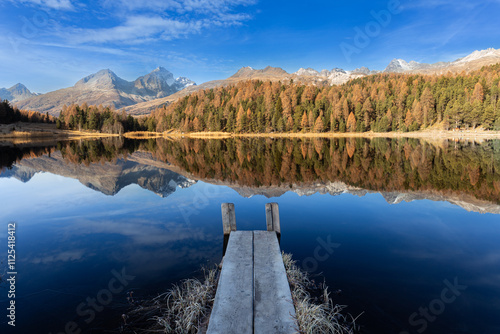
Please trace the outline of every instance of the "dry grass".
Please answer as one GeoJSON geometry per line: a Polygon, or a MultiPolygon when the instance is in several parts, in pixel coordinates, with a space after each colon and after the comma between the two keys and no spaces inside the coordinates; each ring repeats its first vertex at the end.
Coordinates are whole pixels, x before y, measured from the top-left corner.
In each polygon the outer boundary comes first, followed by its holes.
{"type": "Polygon", "coordinates": [[[308,274],[300,269],[292,258],[291,254],[282,253],[283,259],[293,298],[296,312],[296,317],[300,333],[303,334],[354,334],[357,327],[355,323],[356,319],[349,315],[341,314],[346,306],[338,305],[333,302],[327,287],[324,284],[321,288],[323,294],[319,298],[313,299],[309,291],[315,286],[310,279],[308,274]]]}
{"type": "Polygon", "coordinates": [[[121,331],[123,333],[166,333],[187,334],[204,333],[206,329],[217,287],[219,269],[211,269],[209,270],[204,270],[204,278],[202,281],[197,279],[188,279],[183,281],[179,284],[174,286],[167,292],[158,296],[151,300],[142,302],[138,307],[122,317],[125,319],[121,331]]]}
{"type": "Polygon", "coordinates": [[[86,131],[69,130],[57,129],[55,124],[39,123],[27,123],[19,122],[14,124],[0,125],[0,139],[3,139],[11,141],[21,139],[53,138],[54,139],[81,139],[98,138],[120,136],[117,134],[109,134],[96,132],[86,131]]]}
{"type": "Polygon", "coordinates": [[[163,137],[163,133],[159,132],[138,131],[137,131],[133,131],[131,132],[127,132],[122,135],[125,137],[131,139],[144,139],[157,138],[161,138],[163,137]]]}
{"type": "MultiPolygon", "coordinates": [[[[206,333],[208,322],[215,297],[219,273],[219,268],[204,271],[204,276],[203,280],[193,279],[188,279],[172,287],[169,291],[150,300],[140,302],[133,310],[122,316],[123,324],[120,329],[120,333],[160,333],[185,334],[206,333]]],[[[293,297],[299,334],[353,334],[357,333],[356,319],[349,315],[343,314],[345,306],[335,304],[331,298],[327,287],[323,285],[319,288],[311,281],[308,274],[297,267],[296,263],[289,254],[283,253],[283,260],[293,297]],[[311,297],[311,290],[321,291],[321,295],[315,298],[311,297]]]]}
{"type": "Polygon", "coordinates": [[[222,132],[210,132],[206,131],[208,132],[191,132],[186,135],[190,137],[191,138],[205,139],[218,138],[216,139],[224,138],[228,138],[232,137],[232,133],[222,132]]]}
{"type": "Polygon", "coordinates": [[[274,133],[247,133],[211,132],[189,132],[171,131],[164,135],[171,137],[184,137],[202,139],[210,139],[215,138],[219,139],[235,137],[264,138],[417,138],[427,140],[443,139],[458,140],[466,139],[469,140],[500,139],[500,131],[479,130],[472,130],[450,131],[444,130],[432,129],[430,130],[407,132],[362,132],[344,133],[334,132],[314,133],[308,132],[286,133],[272,132],[274,133]]]}

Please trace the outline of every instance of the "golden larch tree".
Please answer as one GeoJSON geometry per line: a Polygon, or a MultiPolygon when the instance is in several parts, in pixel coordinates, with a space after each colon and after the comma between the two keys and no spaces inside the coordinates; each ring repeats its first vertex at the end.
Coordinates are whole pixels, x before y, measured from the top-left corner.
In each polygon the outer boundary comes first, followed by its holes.
{"type": "Polygon", "coordinates": [[[347,124],[347,128],[348,132],[355,132],[356,130],[356,119],[353,113],[351,112],[348,117],[347,124]]]}

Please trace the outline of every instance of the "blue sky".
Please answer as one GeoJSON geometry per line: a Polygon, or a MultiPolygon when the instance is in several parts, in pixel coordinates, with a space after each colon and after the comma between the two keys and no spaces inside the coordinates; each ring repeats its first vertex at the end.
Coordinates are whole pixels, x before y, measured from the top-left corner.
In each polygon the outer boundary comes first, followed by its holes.
{"type": "Polygon", "coordinates": [[[70,86],[86,75],[108,68],[124,79],[133,80],[159,66],[167,68],[176,76],[187,76],[198,83],[228,77],[243,66],[262,68],[268,65],[281,67],[291,73],[303,66],[318,69],[340,67],[348,70],[363,66],[373,69],[384,69],[393,57],[424,62],[450,61],[479,49],[500,48],[500,30],[497,25],[500,14],[500,0],[464,1],[424,0],[420,1],[398,0],[307,1],[217,0],[90,0],[86,1],[66,0],[0,0],[0,87],[9,87],[18,82],[25,84],[31,91],[44,92],[70,86]],[[369,35],[363,39],[360,33],[369,35]]]}

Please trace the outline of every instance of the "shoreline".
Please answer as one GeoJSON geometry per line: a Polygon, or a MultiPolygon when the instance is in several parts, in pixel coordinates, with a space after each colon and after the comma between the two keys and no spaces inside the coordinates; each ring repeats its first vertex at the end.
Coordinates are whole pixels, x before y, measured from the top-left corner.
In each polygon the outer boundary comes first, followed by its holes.
{"type": "Polygon", "coordinates": [[[438,139],[465,140],[469,140],[500,139],[500,131],[469,130],[459,131],[431,130],[426,131],[404,132],[386,132],[382,133],[374,132],[364,132],[360,133],[356,132],[352,133],[347,132],[343,133],[338,132],[332,133],[305,133],[301,132],[297,133],[241,133],[215,132],[190,132],[186,133],[178,132],[163,133],[163,137],[183,137],[205,139],[218,139],[242,137],[253,138],[341,138],[413,138],[434,140],[438,139]]]}
{"type": "Polygon", "coordinates": [[[251,138],[414,138],[428,140],[444,139],[453,140],[477,140],[500,139],[500,131],[472,130],[453,131],[445,130],[429,130],[409,132],[363,132],[343,133],[337,132],[313,133],[309,132],[287,133],[280,132],[266,133],[249,133],[211,132],[207,131],[201,132],[181,132],[177,130],[171,130],[163,132],[133,131],[122,134],[113,134],[94,132],[56,129],[55,124],[35,123],[16,123],[7,125],[0,125],[0,140],[18,142],[18,141],[25,142],[50,139],[55,140],[59,139],[64,140],[92,139],[122,136],[129,139],[183,138],[204,139],[251,138]]]}
{"type": "Polygon", "coordinates": [[[109,137],[118,137],[120,134],[113,134],[92,132],[57,129],[55,124],[45,123],[20,123],[6,124],[0,124],[0,140],[13,141],[19,141],[23,142],[27,141],[50,140],[54,140],[59,139],[64,140],[87,139],[91,139],[109,137]]]}

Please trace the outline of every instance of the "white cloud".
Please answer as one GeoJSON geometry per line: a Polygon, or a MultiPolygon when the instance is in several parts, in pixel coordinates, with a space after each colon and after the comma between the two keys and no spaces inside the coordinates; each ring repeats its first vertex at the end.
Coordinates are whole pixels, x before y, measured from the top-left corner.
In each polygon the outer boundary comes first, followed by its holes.
{"type": "Polygon", "coordinates": [[[70,0],[9,0],[14,3],[19,3],[35,5],[46,7],[53,9],[62,10],[73,10],[74,8],[70,0]]]}
{"type": "Polygon", "coordinates": [[[151,16],[143,15],[141,16],[133,16],[127,19],[125,23],[111,28],[95,29],[79,29],[72,32],[70,39],[77,43],[93,43],[124,42],[133,43],[148,42],[156,39],[169,40],[190,34],[199,32],[203,25],[201,21],[194,21],[184,22],[167,18],[163,18],[158,16],[151,16]]]}
{"type": "Polygon", "coordinates": [[[158,10],[165,11],[175,11],[181,13],[191,12],[204,13],[217,13],[230,11],[232,9],[237,6],[244,6],[256,4],[256,0],[151,0],[147,1],[135,0],[105,0],[105,6],[116,8],[124,8],[128,10],[144,10],[146,9],[158,11],[158,10]]]}
{"type": "Polygon", "coordinates": [[[251,16],[247,14],[241,14],[221,13],[216,16],[210,20],[209,19],[209,23],[214,24],[212,25],[223,26],[240,25],[245,21],[251,19],[251,16]]]}
{"type": "Polygon", "coordinates": [[[470,10],[475,8],[479,6],[482,6],[488,3],[500,3],[500,0],[487,0],[481,1],[457,0],[453,1],[445,0],[423,0],[419,1],[414,1],[405,3],[401,5],[402,10],[409,9],[427,9],[439,7],[448,7],[448,9],[455,11],[459,11],[470,10]]]}
{"type": "Polygon", "coordinates": [[[235,7],[254,4],[256,0],[151,0],[146,2],[133,0],[106,0],[102,6],[114,10],[108,12],[123,21],[111,28],[86,28],[59,29],[60,36],[65,38],[70,44],[90,44],[115,43],[140,44],[162,40],[167,41],[199,33],[204,29],[215,27],[225,27],[242,25],[244,21],[250,20],[251,16],[245,13],[237,12],[235,7]]]}

